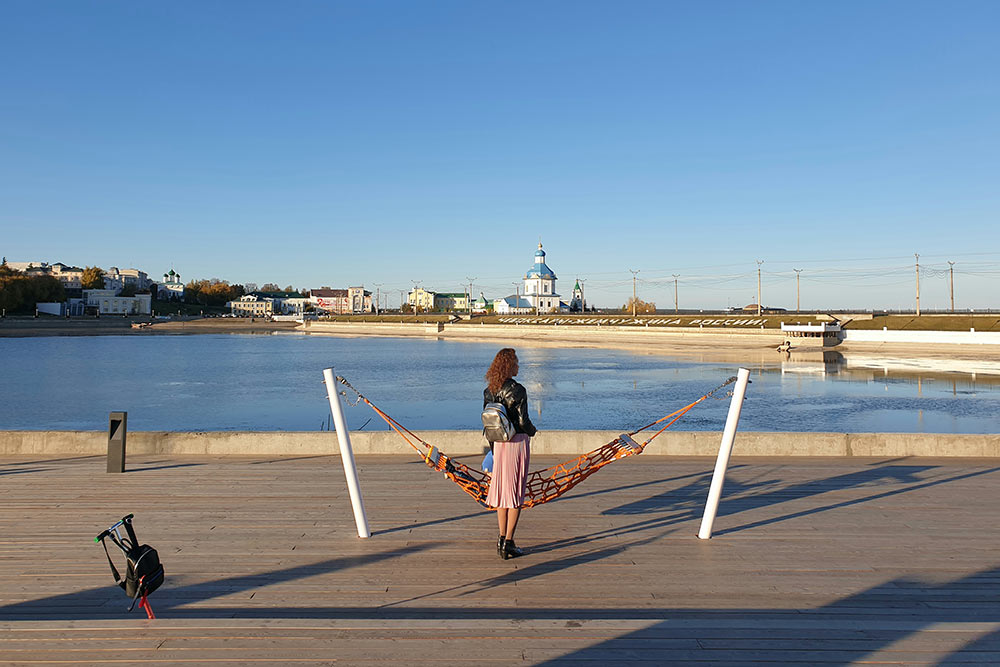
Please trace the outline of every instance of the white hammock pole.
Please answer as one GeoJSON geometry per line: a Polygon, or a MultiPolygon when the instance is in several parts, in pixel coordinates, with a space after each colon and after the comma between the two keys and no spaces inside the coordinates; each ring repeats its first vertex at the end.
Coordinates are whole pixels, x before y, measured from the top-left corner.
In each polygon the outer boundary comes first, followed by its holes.
{"type": "Polygon", "coordinates": [[[353,453],[347,428],[343,413],[333,368],[323,369],[323,375],[327,390],[331,410],[338,438],[341,456],[358,532],[359,537],[368,538],[371,534],[369,529],[353,453]]]}
{"type": "Polygon", "coordinates": [[[738,374],[717,460],[701,525],[698,535],[699,539],[707,539],[711,538],[713,526],[721,496],[728,464],[731,454],[745,393],[749,378],[749,369],[739,368],[738,374]]]}

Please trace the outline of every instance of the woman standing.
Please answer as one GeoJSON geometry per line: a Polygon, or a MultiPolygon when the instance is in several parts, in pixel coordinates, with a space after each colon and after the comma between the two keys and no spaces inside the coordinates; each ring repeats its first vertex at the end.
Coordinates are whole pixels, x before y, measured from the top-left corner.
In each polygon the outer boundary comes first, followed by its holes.
{"type": "Polygon", "coordinates": [[[516,434],[510,441],[492,443],[494,458],[493,470],[487,497],[488,506],[497,509],[499,533],[497,549],[501,558],[506,559],[522,555],[522,551],[516,546],[513,538],[524,499],[530,455],[530,439],[537,431],[528,417],[526,389],[512,378],[519,372],[518,360],[514,348],[504,348],[498,352],[485,376],[488,385],[484,391],[484,404],[492,402],[502,403],[516,434]]]}

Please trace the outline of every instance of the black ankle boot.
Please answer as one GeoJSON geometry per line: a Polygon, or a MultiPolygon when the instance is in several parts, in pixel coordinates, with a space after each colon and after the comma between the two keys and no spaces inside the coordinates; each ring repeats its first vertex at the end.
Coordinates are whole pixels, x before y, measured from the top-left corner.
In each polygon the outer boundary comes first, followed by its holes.
{"type": "Polygon", "coordinates": [[[503,559],[515,558],[523,555],[523,551],[515,545],[514,539],[507,539],[505,541],[502,555],[503,559]]]}
{"type": "Polygon", "coordinates": [[[504,549],[505,545],[505,538],[503,535],[499,535],[497,543],[497,550],[498,556],[503,556],[504,549]]]}

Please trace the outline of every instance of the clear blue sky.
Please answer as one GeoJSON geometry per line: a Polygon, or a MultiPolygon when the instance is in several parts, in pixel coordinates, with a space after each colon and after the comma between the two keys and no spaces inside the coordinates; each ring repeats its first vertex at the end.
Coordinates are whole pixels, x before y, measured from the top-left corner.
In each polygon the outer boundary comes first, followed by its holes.
{"type": "Polygon", "coordinates": [[[948,307],[947,260],[954,261],[957,307],[1000,307],[1000,1],[799,2],[537,1],[178,2],[5,0],[0,28],[0,252],[10,260],[142,268],[155,277],[174,267],[184,277],[314,287],[382,284],[394,303],[415,280],[437,291],[459,291],[470,276],[489,297],[505,295],[530,266],[540,236],[564,296],[579,275],[593,304],[618,306],[632,293],[631,269],[638,270],[640,297],[672,307],[676,272],[682,307],[722,307],[755,301],[757,259],[763,262],[764,304],[795,307],[795,268],[802,269],[802,307],[913,307],[916,253],[920,253],[922,307],[948,307]]]}

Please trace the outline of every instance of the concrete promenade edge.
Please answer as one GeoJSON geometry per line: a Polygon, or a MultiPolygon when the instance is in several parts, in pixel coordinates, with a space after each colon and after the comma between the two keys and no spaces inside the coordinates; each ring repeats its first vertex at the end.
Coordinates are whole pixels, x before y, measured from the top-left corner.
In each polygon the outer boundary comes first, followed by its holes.
{"type": "MultiPolygon", "coordinates": [[[[954,457],[1000,458],[1000,434],[773,432],[744,431],[737,434],[734,450],[736,456],[771,457],[954,457]]],[[[292,456],[339,455],[336,432],[185,432],[135,431],[127,433],[127,455],[219,456],[292,456]]],[[[0,431],[0,456],[40,455],[53,456],[89,456],[107,454],[107,433],[102,431],[0,431]]],[[[532,452],[537,455],[575,456],[595,449],[615,438],[620,433],[613,431],[540,431],[532,441],[532,452]]],[[[643,453],[652,456],[716,456],[722,432],[702,431],[667,431],[651,442],[643,453]]],[[[478,431],[452,431],[416,431],[419,437],[452,457],[481,456],[486,450],[486,443],[478,431]]],[[[370,432],[351,432],[352,448],[357,455],[387,455],[414,456],[414,451],[396,432],[384,431],[370,432]]]]}

